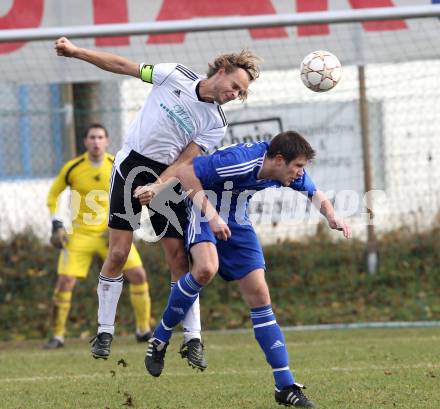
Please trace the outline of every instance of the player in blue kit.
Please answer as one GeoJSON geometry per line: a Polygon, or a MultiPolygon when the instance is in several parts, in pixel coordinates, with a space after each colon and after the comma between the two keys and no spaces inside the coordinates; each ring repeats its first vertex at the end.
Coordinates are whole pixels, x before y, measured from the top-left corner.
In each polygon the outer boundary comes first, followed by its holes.
{"type": "Polygon", "coordinates": [[[220,150],[211,155],[194,158],[193,163],[181,168],[177,176],[192,200],[188,200],[188,221],[185,237],[186,246],[193,260],[192,270],[180,279],[172,290],[162,319],[150,341],[145,360],[147,371],[154,376],[159,376],[163,370],[165,352],[174,328],[180,321],[203,287],[209,283],[217,272],[226,280],[238,280],[242,295],[249,307],[255,336],[272,369],[275,382],[275,401],[281,404],[299,407],[315,407],[302,391],[303,386],[297,383],[289,367],[289,360],[283,334],[272,310],[269,291],[265,278],[265,263],[262,249],[251,223],[247,211],[250,198],[255,192],[271,187],[287,186],[306,195],[319,209],[328,222],[330,228],[340,230],[347,239],[352,235],[348,225],[336,218],[333,206],[323,193],[319,191],[304,169],[308,161],[316,155],[309,143],[298,133],[291,131],[278,134],[270,143],[265,142],[234,145],[220,150]]]}

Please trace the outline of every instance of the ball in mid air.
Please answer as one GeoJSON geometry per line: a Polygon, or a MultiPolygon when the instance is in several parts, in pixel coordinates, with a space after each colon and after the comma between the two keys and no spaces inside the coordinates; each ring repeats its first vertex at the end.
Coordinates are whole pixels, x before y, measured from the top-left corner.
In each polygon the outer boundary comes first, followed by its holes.
{"type": "Polygon", "coordinates": [[[315,92],[323,92],[328,91],[335,87],[340,80],[342,75],[342,69],[341,64],[336,56],[328,51],[319,50],[311,53],[306,56],[301,63],[300,72],[301,78],[306,87],[315,92]]]}

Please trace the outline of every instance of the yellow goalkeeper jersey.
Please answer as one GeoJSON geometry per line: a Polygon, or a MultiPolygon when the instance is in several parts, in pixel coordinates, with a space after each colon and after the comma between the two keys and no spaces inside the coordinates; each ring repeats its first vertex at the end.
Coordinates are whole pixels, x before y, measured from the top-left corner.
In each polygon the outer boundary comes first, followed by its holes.
{"type": "Polygon", "coordinates": [[[52,217],[57,213],[58,199],[59,195],[68,187],[70,187],[70,210],[73,232],[79,232],[99,235],[103,233],[107,230],[107,219],[109,203],[109,199],[108,195],[110,183],[110,179],[114,157],[107,152],[100,164],[92,163],[87,152],[82,155],[75,158],[67,162],[63,167],[51,186],[47,200],[47,204],[52,217]]]}

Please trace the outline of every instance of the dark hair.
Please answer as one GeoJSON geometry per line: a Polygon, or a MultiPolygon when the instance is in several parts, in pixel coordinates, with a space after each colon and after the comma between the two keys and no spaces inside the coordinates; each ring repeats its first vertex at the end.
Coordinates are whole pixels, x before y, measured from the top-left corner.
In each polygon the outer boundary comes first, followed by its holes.
{"type": "MultiPolygon", "coordinates": [[[[238,53],[222,54],[217,57],[213,62],[208,64],[209,68],[207,74],[208,79],[217,73],[219,69],[224,68],[227,74],[234,72],[238,68],[245,70],[251,83],[259,77],[260,70],[259,69],[259,63],[261,62],[261,58],[254,54],[249,49],[243,49],[238,53]]],[[[243,93],[238,99],[245,100],[247,96],[247,93],[243,93]]]]}
{"type": "Polygon", "coordinates": [[[92,123],[92,124],[88,126],[85,130],[84,135],[83,137],[86,138],[90,130],[94,128],[98,128],[104,130],[105,135],[108,139],[108,132],[106,128],[102,124],[98,123],[92,123]]]}
{"type": "Polygon", "coordinates": [[[295,131],[286,131],[280,133],[273,138],[270,144],[266,155],[269,158],[274,158],[278,154],[282,155],[286,163],[288,163],[300,156],[305,156],[308,161],[315,157],[315,152],[314,150],[305,138],[295,131]]]}

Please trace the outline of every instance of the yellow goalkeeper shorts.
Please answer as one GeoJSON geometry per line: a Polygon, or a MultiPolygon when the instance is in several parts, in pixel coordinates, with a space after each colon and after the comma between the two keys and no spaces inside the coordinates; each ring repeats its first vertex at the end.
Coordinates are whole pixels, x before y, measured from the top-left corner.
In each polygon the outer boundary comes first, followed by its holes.
{"type": "MultiPolygon", "coordinates": [[[[101,260],[105,260],[108,253],[108,241],[106,237],[91,235],[87,235],[76,232],[70,236],[65,249],[61,250],[58,262],[58,274],[71,276],[79,278],[86,278],[94,256],[98,256],[101,260]]],[[[135,267],[142,266],[142,262],[138,252],[134,245],[132,244],[128,258],[123,268],[124,271],[135,267]]]]}

